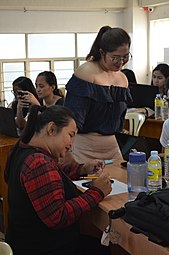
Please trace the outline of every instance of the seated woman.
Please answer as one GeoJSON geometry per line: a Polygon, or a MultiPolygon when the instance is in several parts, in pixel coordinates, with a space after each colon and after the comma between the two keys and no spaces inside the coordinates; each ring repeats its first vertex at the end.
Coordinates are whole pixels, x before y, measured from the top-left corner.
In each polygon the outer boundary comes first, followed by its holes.
{"type": "Polygon", "coordinates": [[[31,79],[28,78],[24,76],[21,76],[19,77],[13,81],[12,86],[13,84],[13,92],[15,97],[11,105],[11,106],[14,111],[15,115],[15,119],[17,127],[21,130],[24,128],[26,122],[27,114],[28,114],[30,105],[35,104],[39,104],[38,96],[36,92],[36,90],[31,80],[31,79]]]}
{"type": "Polygon", "coordinates": [[[169,79],[169,65],[165,63],[160,63],[162,64],[159,64],[153,69],[152,74],[152,78],[151,85],[156,86],[158,86],[159,90],[159,92],[161,95],[162,97],[165,93],[165,84],[167,80],[168,77],[169,79]]]}
{"type": "Polygon", "coordinates": [[[84,240],[80,234],[79,227],[79,221],[81,216],[95,208],[111,191],[111,184],[109,178],[109,174],[102,171],[104,166],[103,161],[94,160],[87,164],[62,165],[58,164],[58,159],[65,156],[65,153],[71,149],[73,140],[77,131],[75,120],[72,113],[66,108],[62,106],[55,106],[48,107],[32,105],[24,132],[20,140],[15,146],[8,159],[5,172],[5,179],[8,184],[9,212],[8,223],[8,227],[5,238],[6,242],[10,244],[15,254],[20,255],[28,255],[32,254],[41,255],[45,254],[48,255],[80,255],[85,254],[92,255],[111,254],[103,252],[109,248],[99,244],[99,249],[93,253],[88,244],[80,243],[84,240]],[[90,188],[83,193],[80,192],[70,179],[78,180],[83,175],[97,173],[98,178],[94,180],[90,188]],[[88,252],[84,253],[85,248],[89,248],[88,252]]]}
{"type": "Polygon", "coordinates": [[[60,104],[58,105],[63,105],[64,101],[64,98],[62,93],[58,88],[57,81],[56,77],[54,73],[50,71],[45,71],[40,73],[39,73],[37,77],[35,82],[36,90],[37,93],[41,103],[41,105],[44,105],[48,107],[48,106],[55,105],[60,104]]]}

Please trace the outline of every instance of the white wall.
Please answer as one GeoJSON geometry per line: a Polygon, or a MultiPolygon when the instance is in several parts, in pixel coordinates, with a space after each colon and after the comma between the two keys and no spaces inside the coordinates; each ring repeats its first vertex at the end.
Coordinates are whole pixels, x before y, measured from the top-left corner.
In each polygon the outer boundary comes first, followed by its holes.
{"type": "Polygon", "coordinates": [[[153,20],[160,19],[169,18],[169,4],[164,5],[155,7],[154,6],[154,11],[150,13],[149,14],[149,20],[153,20]]]}
{"type": "Polygon", "coordinates": [[[21,11],[0,11],[0,33],[31,33],[64,32],[97,32],[101,26],[105,25],[116,26],[122,26],[123,22],[122,13],[119,12],[115,13],[110,11],[106,12],[105,11],[99,12],[69,12],[35,11],[29,11],[25,12],[21,11]]]}

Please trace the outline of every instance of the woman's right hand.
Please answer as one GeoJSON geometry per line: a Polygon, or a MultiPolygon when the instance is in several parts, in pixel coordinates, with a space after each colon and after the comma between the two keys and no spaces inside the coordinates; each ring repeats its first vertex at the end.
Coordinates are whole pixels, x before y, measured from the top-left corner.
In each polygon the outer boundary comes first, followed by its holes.
{"type": "Polygon", "coordinates": [[[92,186],[96,187],[101,190],[104,194],[104,196],[106,196],[110,193],[112,189],[112,185],[110,181],[109,174],[102,173],[104,174],[101,174],[98,178],[93,180],[92,182],[92,186]]]}
{"type": "Polygon", "coordinates": [[[28,104],[28,107],[33,104],[38,105],[40,105],[39,101],[37,99],[31,92],[27,91],[20,91],[22,90],[18,91],[19,92],[23,93],[22,97],[21,95],[18,95],[18,101],[19,101],[23,104],[28,104]]]}

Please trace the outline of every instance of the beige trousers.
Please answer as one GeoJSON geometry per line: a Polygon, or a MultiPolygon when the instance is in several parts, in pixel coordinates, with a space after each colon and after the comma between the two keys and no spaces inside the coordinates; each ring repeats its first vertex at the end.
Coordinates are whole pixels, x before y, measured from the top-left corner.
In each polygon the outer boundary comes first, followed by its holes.
{"type": "Polygon", "coordinates": [[[96,133],[89,133],[87,134],[78,134],[76,135],[73,143],[72,152],[74,157],[77,162],[81,163],[85,163],[92,159],[99,159],[103,160],[108,159],[118,159],[123,160],[120,150],[115,137],[114,135],[106,135],[106,136],[96,133]]]}

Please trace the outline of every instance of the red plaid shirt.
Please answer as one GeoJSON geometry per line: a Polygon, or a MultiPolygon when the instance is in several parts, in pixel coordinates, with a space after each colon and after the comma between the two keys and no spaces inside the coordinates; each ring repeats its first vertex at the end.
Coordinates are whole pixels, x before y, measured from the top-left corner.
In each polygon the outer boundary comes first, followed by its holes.
{"type": "MultiPolygon", "coordinates": [[[[28,156],[23,164],[20,178],[22,183],[35,210],[42,222],[51,228],[62,228],[67,226],[73,223],[78,220],[82,214],[89,211],[99,203],[104,197],[102,192],[98,189],[93,187],[87,190],[79,196],[67,201],[65,199],[64,187],[63,184],[62,179],[58,171],[58,165],[51,156],[45,153],[41,152],[37,152],[33,154],[28,156]]],[[[72,179],[76,180],[79,178],[78,171],[81,165],[77,164],[73,166],[64,165],[60,165],[59,168],[63,171],[72,179]]]]}

